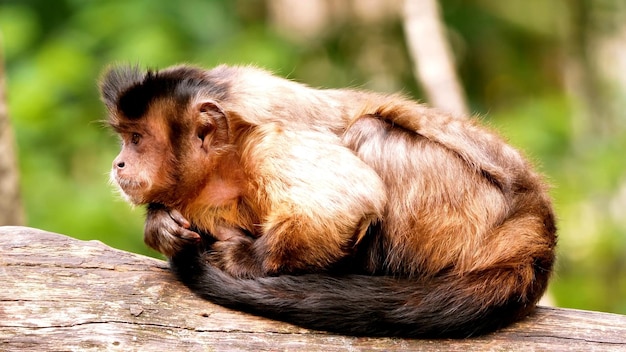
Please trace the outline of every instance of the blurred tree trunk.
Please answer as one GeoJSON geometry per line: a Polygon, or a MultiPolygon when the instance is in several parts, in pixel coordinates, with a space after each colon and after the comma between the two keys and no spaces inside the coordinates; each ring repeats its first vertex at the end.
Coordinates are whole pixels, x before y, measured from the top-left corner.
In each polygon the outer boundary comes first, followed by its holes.
{"type": "Polygon", "coordinates": [[[596,135],[600,132],[592,120],[597,117],[598,122],[603,120],[603,109],[600,103],[599,81],[592,62],[592,55],[589,51],[590,41],[593,41],[592,26],[590,12],[592,4],[584,0],[572,0],[570,4],[570,21],[566,41],[567,58],[564,74],[567,92],[571,95],[574,106],[572,125],[575,139],[574,146],[579,145],[580,139],[589,134],[596,135]]]}
{"type": "Polygon", "coordinates": [[[2,39],[0,36],[0,226],[5,225],[24,225],[24,215],[21,202],[19,188],[19,181],[17,165],[15,154],[13,133],[10,125],[6,101],[4,71],[4,63],[2,53],[2,39]]]}
{"type": "Polygon", "coordinates": [[[567,59],[564,74],[566,86],[574,104],[575,112],[572,126],[576,138],[574,142],[577,146],[581,139],[607,138],[623,132],[626,125],[623,112],[626,107],[624,100],[626,93],[626,24],[626,3],[619,1],[599,2],[588,0],[574,0],[569,3],[569,28],[566,39],[567,59]]]}
{"type": "Polygon", "coordinates": [[[445,27],[442,23],[437,0],[405,0],[404,7],[404,27],[409,53],[412,57],[414,64],[414,71],[426,93],[429,103],[433,106],[457,114],[468,115],[468,109],[464,93],[456,73],[454,61],[445,33],[445,27]]]}

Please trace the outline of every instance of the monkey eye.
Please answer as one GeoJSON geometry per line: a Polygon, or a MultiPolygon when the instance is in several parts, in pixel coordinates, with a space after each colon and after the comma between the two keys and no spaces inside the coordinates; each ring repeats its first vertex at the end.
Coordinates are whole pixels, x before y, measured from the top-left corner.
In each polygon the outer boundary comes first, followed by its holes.
{"type": "Polygon", "coordinates": [[[137,133],[133,133],[131,137],[131,143],[135,145],[137,145],[139,142],[141,138],[141,135],[137,133]]]}

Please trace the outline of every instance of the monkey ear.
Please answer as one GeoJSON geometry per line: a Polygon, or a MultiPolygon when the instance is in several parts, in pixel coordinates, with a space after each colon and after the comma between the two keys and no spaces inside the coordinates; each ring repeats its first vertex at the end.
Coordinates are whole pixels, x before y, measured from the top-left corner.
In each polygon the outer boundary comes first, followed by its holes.
{"type": "Polygon", "coordinates": [[[202,100],[196,104],[196,108],[195,110],[198,117],[197,121],[196,132],[197,137],[201,142],[201,147],[205,152],[209,152],[214,145],[223,145],[229,143],[229,126],[226,114],[216,102],[211,100],[202,100]]]}

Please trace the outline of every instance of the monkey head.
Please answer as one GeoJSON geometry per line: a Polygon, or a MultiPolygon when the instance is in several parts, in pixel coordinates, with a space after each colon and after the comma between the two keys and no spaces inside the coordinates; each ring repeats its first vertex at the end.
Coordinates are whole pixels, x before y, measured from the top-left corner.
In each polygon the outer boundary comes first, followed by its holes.
{"type": "Polygon", "coordinates": [[[108,124],[120,135],[122,144],[120,154],[114,159],[111,172],[111,181],[118,185],[122,193],[128,201],[134,204],[158,203],[174,207],[182,199],[192,199],[201,190],[229,144],[229,128],[226,114],[208,92],[202,91],[204,77],[198,72],[179,72],[175,69],[155,73],[151,71],[144,73],[135,68],[119,67],[106,71],[100,84],[102,98],[109,112],[108,124]]]}

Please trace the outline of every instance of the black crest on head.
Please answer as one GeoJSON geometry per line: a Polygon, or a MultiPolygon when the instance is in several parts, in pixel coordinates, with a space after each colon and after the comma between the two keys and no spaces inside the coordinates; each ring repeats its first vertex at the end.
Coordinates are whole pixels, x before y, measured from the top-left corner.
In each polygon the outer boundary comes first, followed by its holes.
{"type": "Polygon", "coordinates": [[[186,104],[192,96],[196,95],[201,90],[205,90],[209,94],[213,95],[217,94],[216,99],[224,99],[227,88],[223,81],[212,79],[211,72],[189,66],[180,66],[160,71],[151,70],[143,71],[138,66],[114,66],[104,73],[100,82],[100,89],[102,100],[110,111],[116,111],[122,113],[127,119],[138,119],[144,115],[152,102],[160,98],[169,97],[179,104],[186,104]]]}
{"type": "Polygon", "coordinates": [[[130,87],[140,84],[143,80],[145,73],[137,66],[115,66],[107,69],[101,78],[99,86],[102,100],[110,111],[117,107],[119,95],[130,87]]]}

